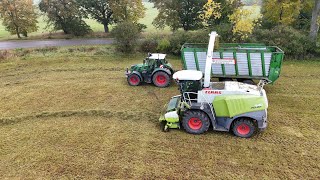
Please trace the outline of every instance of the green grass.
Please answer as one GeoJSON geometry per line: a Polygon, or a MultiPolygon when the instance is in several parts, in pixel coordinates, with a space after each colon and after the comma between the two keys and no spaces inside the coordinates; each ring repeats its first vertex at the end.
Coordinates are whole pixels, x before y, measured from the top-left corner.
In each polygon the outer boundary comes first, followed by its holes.
{"type": "MultiPolygon", "coordinates": [[[[144,4],[146,8],[146,15],[142,20],[141,18],[140,23],[145,24],[147,27],[146,31],[149,32],[157,32],[161,30],[157,30],[152,24],[153,19],[154,20],[157,15],[157,9],[153,8],[153,3],[145,2],[144,3],[144,4]]],[[[45,35],[48,34],[51,30],[51,28],[46,28],[46,26],[45,17],[41,16],[38,19],[39,24],[38,22],[39,29],[37,32],[31,33],[29,35],[31,39],[44,37],[48,37],[45,35]]],[[[94,32],[104,32],[104,28],[102,24],[99,23],[93,19],[85,19],[86,23],[91,27],[94,32]]],[[[6,31],[5,32],[5,27],[0,22],[0,40],[3,39],[17,39],[15,35],[10,35],[10,33],[6,31]]],[[[166,27],[165,31],[170,31],[166,27]]],[[[110,26],[111,30],[113,26],[110,26]]]]}
{"type": "MultiPolygon", "coordinates": [[[[320,162],[320,135],[319,96],[320,80],[319,61],[292,61],[284,63],[282,76],[275,85],[266,87],[270,103],[269,114],[269,128],[251,139],[239,139],[228,133],[211,132],[198,136],[191,135],[182,130],[173,130],[168,133],[160,132],[158,120],[162,108],[172,96],[180,94],[175,84],[163,90],[148,84],[133,88],[128,86],[124,74],[125,68],[133,64],[142,62],[144,55],[140,54],[127,56],[114,54],[112,46],[96,46],[94,47],[74,47],[28,50],[19,50],[3,53],[0,62],[0,115],[0,179],[68,179],[80,178],[87,179],[99,178],[116,179],[151,179],[155,178],[170,179],[287,179],[319,179],[320,162]]],[[[181,67],[179,57],[168,57],[177,70],[181,67]]]]}

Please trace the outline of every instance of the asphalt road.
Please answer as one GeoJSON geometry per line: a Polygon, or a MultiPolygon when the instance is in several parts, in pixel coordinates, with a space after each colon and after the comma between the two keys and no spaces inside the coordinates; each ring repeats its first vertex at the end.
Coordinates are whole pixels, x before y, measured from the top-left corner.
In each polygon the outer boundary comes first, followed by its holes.
{"type": "Polygon", "coordinates": [[[70,46],[85,45],[99,45],[110,44],[114,41],[111,39],[72,39],[70,40],[30,40],[10,41],[0,41],[0,50],[5,50],[21,48],[33,48],[52,47],[70,46]]]}

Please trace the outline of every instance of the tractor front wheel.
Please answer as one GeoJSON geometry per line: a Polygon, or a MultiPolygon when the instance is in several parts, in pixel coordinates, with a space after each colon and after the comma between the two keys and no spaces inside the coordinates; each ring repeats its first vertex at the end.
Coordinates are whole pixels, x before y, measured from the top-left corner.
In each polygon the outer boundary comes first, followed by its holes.
{"type": "Polygon", "coordinates": [[[256,130],[256,126],[254,124],[252,120],[243,118],[245,119],[240,119],[235,122],[233,126],[233,131],[234,135],[235,135],[242,138],[249,138],[253,136],[256,130]]]}
{"type": "Polygon", "coordinates": [[[193,134],[202,134],[208,131],[210,124],[209,118],[208,117],[204,112],[200,111],[188,111],[184,113],[184,118],[183,116],[182,124],[184,128],[188,133],[193,134]]]}
{"type": "Polygon", "coordinates": [[[170,85],[170,81],[171,81],[170,77],[167,73],[160,71],[156,73],[155,73],[153,77],[153,82],[155,86],[162,88],[164,88],[170,85]]]}
{"type": "Polygon", "coordinates": [[[130,76],[129,74],[127,81],[128,79],[128,84],[131,86],[136,86],[140,85],[141,81],[140,77],[136,74],[131,74],[130,76]]]}

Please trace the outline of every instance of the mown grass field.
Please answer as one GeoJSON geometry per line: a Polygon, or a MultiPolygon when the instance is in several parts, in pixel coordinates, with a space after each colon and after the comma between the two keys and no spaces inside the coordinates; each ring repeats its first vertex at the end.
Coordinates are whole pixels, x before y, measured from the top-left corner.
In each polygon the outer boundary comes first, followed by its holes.
{"type": "MultiPolygon", "coordinates": [[[[98,46],[94,47],[63,48],[46,50],[16,50],[17,57],[5,52],[5,58],[0,61],[0,179],[57,179],[76,178],[91,179],[96,178],[119,179],[151,179],[155,178],[174,179],[263,179],[320,179],[320,133],[319,95],[320,81],[319,61],[289,62],[284,63],[282,78],[273,86],[266,87],[270,103],[269,116],[269,126],[267,130],[251,139],[239,139],[228,133],[211,132],[198,136],[190,135],[181,130],[173,130],[168,133],[160,132],[158,120],[161,109],[171,96],[179,94],[176,84],[164,90],[148,85],[133,87],[128,86],[124,74],[125,67],[141,62],[144,56],[141,54],[128,56],[114,55],[112,46],[98,46]]],[[[176,57],[170,57],[171,63],[179,70],[181,61],[176,57]]]]}

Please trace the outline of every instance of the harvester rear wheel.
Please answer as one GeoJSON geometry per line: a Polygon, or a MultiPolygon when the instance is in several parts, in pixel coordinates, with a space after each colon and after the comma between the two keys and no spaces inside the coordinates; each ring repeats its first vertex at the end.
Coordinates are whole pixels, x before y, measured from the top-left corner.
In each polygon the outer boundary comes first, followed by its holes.
{"type": "Polygon", "coordinates": [[[153,82],[155,86],[162,88],[164,88],[170,85],[171,80],[169,75],[167,73],[160,71],[159,71],[155,73],[153,77],[153,82]]]}
{"type": "Polygon", "coordinates": [[[244,118],[243,118],[236,121],[233,126],[233,131],[234,135],[235,135],[242,138],[249,138],[253,136],[256,130],[256,128],[252,120],[244,118]]]}
{"type": "Polygon", "coordinates": [[[200,111],[186,111],[183,118],[182,123],[183,126],[186,131],[191,134],[202,134],[209,130],[210,122],[208,117],[204,112],[200,111]]]}
{"type": "Polygon", "coordinates": [[[136,86],[140,85],[141,81],[140,77],[139,76],[135,74],[131,74],[130,76],[129,74],[127,81],[128,79],[128,84],[131,86],[136,86]]]}

